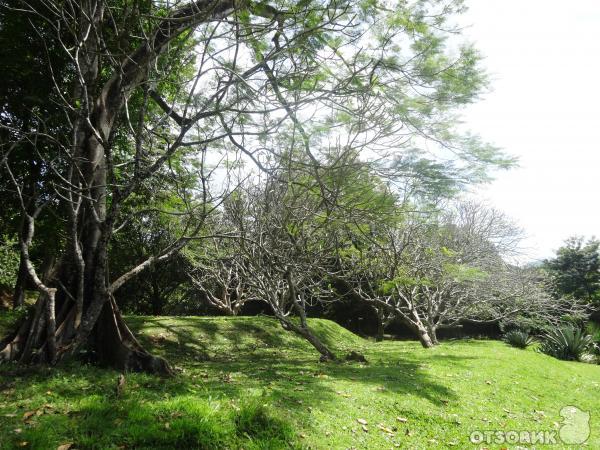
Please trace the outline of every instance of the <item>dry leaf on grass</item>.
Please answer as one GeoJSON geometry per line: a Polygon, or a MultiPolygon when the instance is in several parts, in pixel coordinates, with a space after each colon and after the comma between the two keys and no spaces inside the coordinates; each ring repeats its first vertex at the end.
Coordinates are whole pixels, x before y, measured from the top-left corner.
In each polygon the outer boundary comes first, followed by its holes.
{"type": "Polygon", "coordinates": [[[378,423],[378,428],[385,433],[389,434],[390,435],[394,435],[395,433],[393,430],[385,426],[384,424],[380,423],[379,425],[378,423]]]}

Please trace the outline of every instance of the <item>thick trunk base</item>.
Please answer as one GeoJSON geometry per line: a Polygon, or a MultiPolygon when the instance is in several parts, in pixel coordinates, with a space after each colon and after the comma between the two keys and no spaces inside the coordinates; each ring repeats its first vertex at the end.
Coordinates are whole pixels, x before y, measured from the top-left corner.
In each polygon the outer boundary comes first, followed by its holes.
{"type": "Polygon", "coordinates": [[[56,328],[54,340],[48,334],[45,316],[46,298],[40,297],[33,311],[17,330],[0,342],[0,363],[11,361],[27,364],[55,364],[70,357],[76,356],[81,351],[90,350],[99,363],[124,371],[136,371],[164,375],[173,375],[173,371],[167,361],[146,351],[133,335],[123,319],[113,299],[106,302],[94,329],[87,340],[81,345],[75,344],[80,341],[75,324],[76,308],[74,303],[69,301],[56,313],[56,328]],[[52,350],[52,341],[56,342],[56,355],[52,350]]]}

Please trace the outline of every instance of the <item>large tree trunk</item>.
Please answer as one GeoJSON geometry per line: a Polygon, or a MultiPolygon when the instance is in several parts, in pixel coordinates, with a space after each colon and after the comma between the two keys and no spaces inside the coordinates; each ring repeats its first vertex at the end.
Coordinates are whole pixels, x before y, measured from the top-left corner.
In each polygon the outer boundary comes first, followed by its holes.
{"type": "Polygon", "coordinates": [[[27,280],[27,269],[23,257],[21,257],[17,277],[14,288],[12,299],[13,308],[17,308],[23,306],[25,298],[25,291],[27,280]]]}
{"type": "MultiPolygon", "coordinates": [[[[165,51],[172,40],[200,23],[226,16],[243,3],[230,0],[194,0],[173,11],[172,16],[162,19],[139,47],[126,55],[108,80],[101,84],[101,57],[107,53],[102,41],[103,27],[107,26],[104,15],[107,1],[87,0],[79,2],[76,14],[68,16],[65,28],[77,30],[78,41],[73,47],[78,69],[72,103],[77,105],[72,117],[73,128],[69,171],[61,195],[69,197],[65,207],[71,210],[67,247],[63,253],[59,272],[54,279],[41,281],[27,254],[32,243],[35,215],[24,209],[28,236],[21,239],[21,251],[29,274],[40,292],[34,311],[11,336],[0,343],[0,361],[53,363],[78,353],[83,349],[93,350],[100,360],[123,370],[142,370],[158,373],[171,373],[170,367],[163,359],[152,356],[141,347],[123,320],[112,297],[115,288],[108,278],[108,249],[120,203],[133,192],[140,179],[135,179],[121,189],[112,191],[108,211],[109,163],[111,139],[126,100],[146,79],[158,56],[165,51]]],[[[118,280],[119,285],[151,265],[157,258],[152,258],[118,280]]],[[[152,166],[154,171],[165,160],[165,156],[152,166]]],[[[103,65],[102,70],[110,70],[110,65],[103,65]]],[[[154,172],[147,172],[143,177],[148,177],[154,172]]]]}

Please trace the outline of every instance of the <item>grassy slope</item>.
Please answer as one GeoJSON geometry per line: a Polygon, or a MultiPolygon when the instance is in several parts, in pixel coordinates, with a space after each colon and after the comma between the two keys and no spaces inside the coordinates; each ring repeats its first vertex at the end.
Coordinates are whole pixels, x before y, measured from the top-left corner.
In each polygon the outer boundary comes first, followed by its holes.
{"type": "Polygon", "coordinates": [[[319,364],[316,353],[303,341],[280,329],[276,322],[268,318],[130,318],[145,343],[159,353],[167,354],[184,372],[170,381],[141,374],[128,374],[124,394],[115,395],[117,371],[75,365],[48,370],[0,366],[0,448],[13,448],[22,443],[24,448],[54,449],[60,444],[75,443],[76,448],[282,448],[288,446],[298,448],[478,448],[467,440],[473,430],[553,430],[560,421],[559,410],[566,405],[574,405],[591,413],[592,434],[587,448],[600,448],[600,366],[558,361],[532,351],[518,350],[496,341],[451,341],[431,350],[423,350],[416,342],[367,342],[326,320],[311,320],[311,325],[325,341],[341,353],[353,348],[364,352],[370,364],[351,363],[319,364]],[[356,419],[367,420],[366,432],[356,419]],[[381,430],[379,424],[392,432],[381,430]]]}

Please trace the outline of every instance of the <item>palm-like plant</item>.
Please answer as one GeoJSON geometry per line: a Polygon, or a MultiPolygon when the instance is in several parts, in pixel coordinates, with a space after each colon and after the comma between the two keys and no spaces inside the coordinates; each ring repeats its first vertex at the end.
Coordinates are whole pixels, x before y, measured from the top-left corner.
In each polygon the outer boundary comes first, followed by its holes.
{"type": "Polygon", "coordinates": [[[507,332],[504,336],[504,341],[510,345],[519,348],[524,349],[533,343],[533,338],[526,332],[518,330],[514,330],[507,332]]]}
{"type": "Polygon", "coordinates": [[[591,336],[587,334],[581,329],[568,324],[553,329],[545,334],[540,347],[540,351],[556,358],[564,360],[581,360],[589,351],[593,344],[593,340],[591,336]]]}

